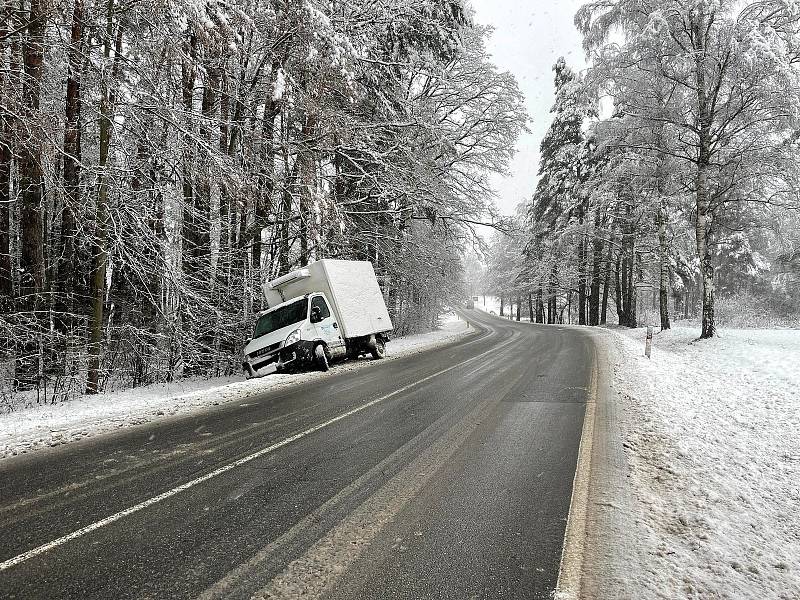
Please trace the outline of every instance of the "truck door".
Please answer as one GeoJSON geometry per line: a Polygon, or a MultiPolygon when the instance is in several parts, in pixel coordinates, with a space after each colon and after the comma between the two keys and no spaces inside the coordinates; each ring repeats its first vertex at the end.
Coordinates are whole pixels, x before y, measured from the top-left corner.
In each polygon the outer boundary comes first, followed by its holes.
{"type": "Polygon", "coordinates": [[[334,353],[344,345],[341,336],[341,331],[334,314],[331,312],[324,296],[319,295],[313,297],[311,301],[311,313],[313,314],[318,311],[319,319],[315,324],[318,338],[325,342],[334,353]]]}

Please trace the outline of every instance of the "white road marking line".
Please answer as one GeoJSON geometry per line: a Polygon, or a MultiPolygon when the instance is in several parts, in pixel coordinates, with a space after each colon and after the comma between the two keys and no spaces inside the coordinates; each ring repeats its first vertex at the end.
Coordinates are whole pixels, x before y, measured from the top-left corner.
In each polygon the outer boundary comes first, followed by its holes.
{"type": "Polygon", "coordinates": [[[189,489],[287,445],[399,394],[459,367],[463,366],[503,347],[515,339],[513,335],[508,341],[467,360],[439,371],[344,413],[280,441],[199,477],[142,502],[93,523],[47,543],[39,546],[0,563],[0,572],[19,564],[75,539],[83,536],[189,489]]]}

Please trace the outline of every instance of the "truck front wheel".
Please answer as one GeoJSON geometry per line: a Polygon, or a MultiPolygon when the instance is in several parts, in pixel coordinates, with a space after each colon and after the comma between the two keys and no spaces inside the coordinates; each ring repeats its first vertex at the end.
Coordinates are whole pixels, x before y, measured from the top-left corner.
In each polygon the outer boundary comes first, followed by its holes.
{"type": "Polygon", "coordinates": [[[325,372],[329,370],[329,362],[327,352],[325,346],[322,344],[318,344],[314,349],[314,358],[317,368],[321,371],[325,372]]]}
{"type": "Polygon", "coordinates": [[[385,341],[381,338],[376,338],[374,347],[371,349],[371,353],[374,359],[383,359],[385,356],[385,341]]]}

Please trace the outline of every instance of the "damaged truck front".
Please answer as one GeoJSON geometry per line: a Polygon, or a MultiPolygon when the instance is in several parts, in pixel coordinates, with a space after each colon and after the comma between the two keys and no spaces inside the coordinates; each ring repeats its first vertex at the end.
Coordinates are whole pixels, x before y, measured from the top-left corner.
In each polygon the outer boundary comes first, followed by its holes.
{"type": "Polygon", "coordinates": [[[343,357],[355,358],[363,354],[370,354],[377,359],[383,358],[392,323],[371,263],[364,261],[325,260],[315,262],[263,285],[265,299],[270,308],[258,316],[252,338],[244,348],[243,370],[247,378],[287,369],[313,366],[326,371],[330,362],[343,357]]]}

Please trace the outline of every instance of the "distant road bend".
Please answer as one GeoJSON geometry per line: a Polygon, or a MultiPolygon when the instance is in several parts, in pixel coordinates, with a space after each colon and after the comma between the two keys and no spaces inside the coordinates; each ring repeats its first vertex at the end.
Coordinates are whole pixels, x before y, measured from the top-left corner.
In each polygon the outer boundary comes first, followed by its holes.
{"type": "Polygon", "coordinates": [[[592,339],[579,329],[516,323],[474,311],[464,313],[478,331],[451,345],[353,371],[337,369],[312,381],[202,412],[0,463],[0,598],[278,598],[372,599],[549,598],[556,584],[586,401],[595,363],[592,339]]]}

